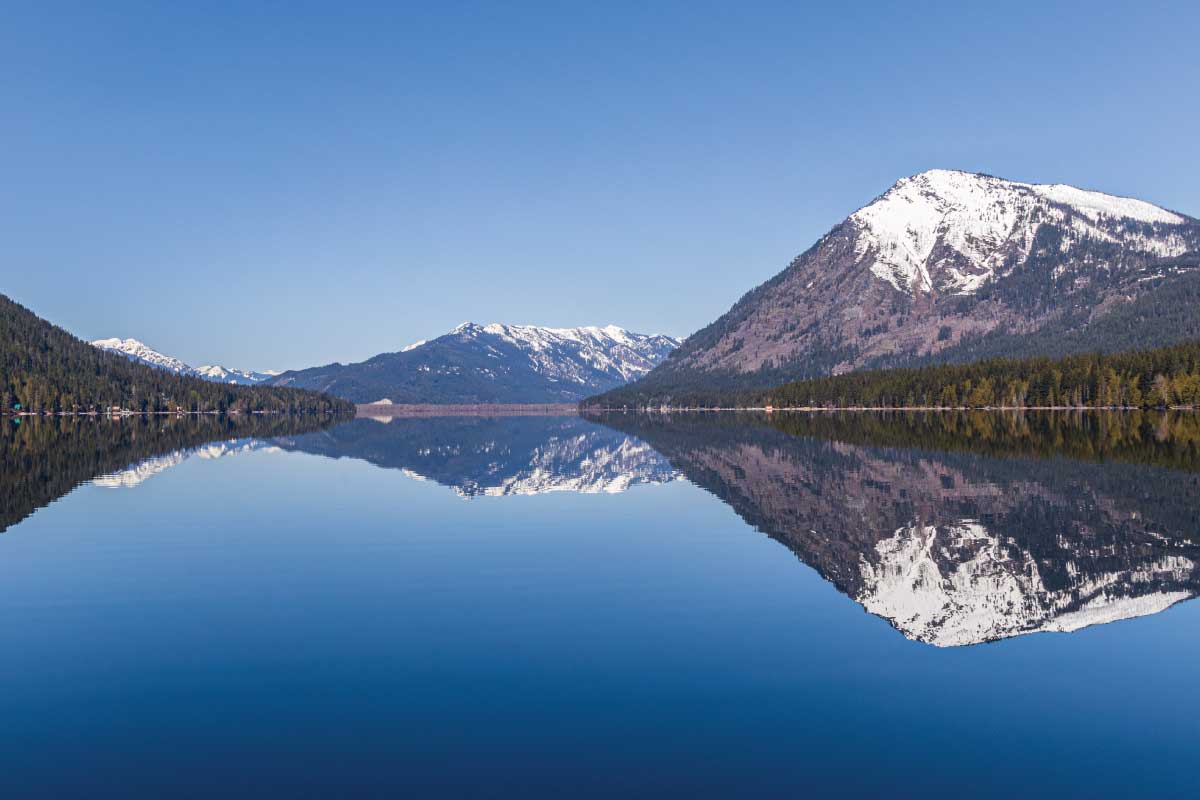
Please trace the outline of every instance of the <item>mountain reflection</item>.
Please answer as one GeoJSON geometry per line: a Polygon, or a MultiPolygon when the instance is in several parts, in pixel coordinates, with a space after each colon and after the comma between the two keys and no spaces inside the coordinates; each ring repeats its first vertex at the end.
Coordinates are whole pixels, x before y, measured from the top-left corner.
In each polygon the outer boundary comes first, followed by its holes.
{"type": "Polygon", "coordinates": [[[912,414],[746,414],[608,415],[597,417],[473,417],[359,420],[339,424],[285,417],[137,417],[125,419],[59,418],[7,424],[0,439],[0,531],[85,482],[112,488],[131,487],[191,457],[211,458],[265,447],[361,461],[447,486],[461,496],[617,492],[638,484],[662,484],[682,476],[728,503],[746,522],[778,541],[871,613],[886,619],[907,637],[939,646],[967,645],[1038,631],[1061,631],[1159,612],[1200,592],[1200,415],[1163,413],[1007,414],[981,412],[912,414]]]}
{"type": "Polygon", "coordinates": [[[194,454],[211,456],[232,446],[254,446],[265,438],[317,430],[333,422],[327,418],[265,415],[181,416],[154,415],[113,419],[89,417],[26,418],[0,421],[0,533],[89,480],[108,487],[132,486],[194,454]]]}
{"type": "Polygon", "coordinates": [[[868,611],[887,620],[909,638],[940,646],[968,645],[1037,631],[1061,631],[1159,612],[1200,592],[1200,428],[1196,416],[1140,413],[1008,415],[981,412],[960,414],[628,415],[605,415],[604,423],[649,442],[690,480],[727,502],[744,520],[783,544],[868,611]]]}
{"type": "Polygon", "coordinates": [[[360,459],[380,467],[399,470],[412,478],[432,480],[467,498],[485,495],[528,495],[559,491],[586,493],[617,493],[639,484],[661,484],[675,479],[676,473],[668,461],[643,442],[615,430],[572,416],[554,417],[469,417],[393,418],[385,422],[364,418],[314,434],[278,439],[273,443],[285,449],[332,457],[360,459]]]}

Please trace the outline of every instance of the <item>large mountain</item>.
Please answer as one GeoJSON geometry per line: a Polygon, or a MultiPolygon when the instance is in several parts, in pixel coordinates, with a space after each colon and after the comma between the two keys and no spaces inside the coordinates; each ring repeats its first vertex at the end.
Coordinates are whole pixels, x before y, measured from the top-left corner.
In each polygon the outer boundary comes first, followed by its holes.
{"type": "Polygon", "coordinates": [[[1099,349],[1166,345],[1200,333],[1200,221],[1145,202],[1062,185],[1035,185],[957,171],[935,170],[900,180],[890,190],[837,225],[778,275],[745,295],[722,317],[695,334],[646,379],[606,398],[619,401],[668,400],[704,390],[765,387],[787,381],[868,368],[970,360],[993,355],[1057,355],[1099,349]]]}
{"type": "Polygon", "coordinates": [[[205,365],[198,367],[192,367],[177,358],[163,354],[135,339],[108,338],[90,342],[93,346],[122,355],[131,360],[171,372],[176,374],[192,376],[215,382],[239,385],[254,385],[274,377],[280,373],[271,371],[259,372],[227,368],[220,365],[205,365]]]}
{"type": "Polygon", "coordinates": [[[615,326],[559,329],[532,326],[464,323],[446,335],[354,364],[336,364],[284,373],[271,380],[272,385],[317,389],[357,402],[428,403],[530,403],[571,402],[619,386],[646,374],[680,344],[669,336],[634,333],[615,326]]]}

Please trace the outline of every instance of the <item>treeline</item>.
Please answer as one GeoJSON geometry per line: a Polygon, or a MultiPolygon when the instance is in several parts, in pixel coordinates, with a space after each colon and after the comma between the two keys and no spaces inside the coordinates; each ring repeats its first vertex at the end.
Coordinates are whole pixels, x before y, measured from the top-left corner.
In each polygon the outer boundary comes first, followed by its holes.
{"type": "Polygon", "coordinates": [[[1161,264],[1175,264],[1174,269],[1186,271],[1163,278],[1148,280],[1134,301],[1117,304],[1101,316],[1093,319],[1093,313],[1103,299],[1098,289],[1084,288],[1071,297],[1072,306],[1034,332],[1014,333],[1002,328],[980,336],[968,336],[957,344],[933,355],[908,359],[908,363],[889,363],[886,357],[868,366],[881,368],[922,366],[933,363],[969,363],[997,357],[1024,358],[1040,356],[1057,357],[1095,352],[1117,352],[1164,347],[1200,338],[1200,254],[1191,254],[1179,259],[1164,260],[1161,264]]]}
{"type": "Polygon", "coordinates": [[[1084,410],[997,413],[977,410],[960,410],[949,412],[918,412],[890,411],[876,413],[820,412],[759,415],[767,425],[794,436],[821,438],[861,446],[965,452],[995,458],[1015,458],[1068,459],[1098,463],[1124,462],[1200,473],[1200,417],[1190,412],[1133,409],[1128,411],[1084,410]]]}
{"type": "Polygon", "coordinates": [[[627,412],[588,412],[584,418],[641,438],[668,455],[659,445],[666,439],[690,442],[689,447],[723,449],[754,443],[765,430],[779,431],[797,439],[818,439],[862,447],[964,453],[996,459],[1028,458],[1103,463],[1118,462],[1200,473],[1200,415],[1181,411],[1136,409],[1127,411],[1099,410],[1016,411],[1000,413],[980,410],[927,411],[833,412],[814,411],[770,414],[761,412],[668,414],[627,412]]]}
{"type": "Polygon", "coordinates": [[[37,413],[102,412],[115,407],[136,412],[242,412],[353,414],[351,403],[312,391],[261,386],[235,386],[172,373],[128,360],[122,356],[102,351],[44,320],[0,294],[0,415],[18,410],[37,413]]]}
{"type": "Polygon", "coordinates": [[[841,375],[788,382],[773,388],[738,388],[716,376],[701,373],[691,382],[645,386],[640,381],[582,402],[583,408],[760,408],[768,405],[780,408],[991,408],[1070,407],[1081,408],[1155,408],[1200,406],[1200,342],[1193,341],[1161,348],[1117,353],[1091,353],[1061,357],[993,358],[966,364],[944,364],[859,371],[841,375]]]}
{"type": "Polygon", "coordinates": [[[1053,359],[1040,357],[1023,359],[996,358],[965,365],[934,365],[917,368],[866,371],[785,384],[777,388],[742,396],[738,405],[823,408],[865,407],[876,408],[965,408],[1026,407],[1155,408],[1200,406],[1200,341],[1156,349],[1110,354],[1097,353],[1053,359]]]}

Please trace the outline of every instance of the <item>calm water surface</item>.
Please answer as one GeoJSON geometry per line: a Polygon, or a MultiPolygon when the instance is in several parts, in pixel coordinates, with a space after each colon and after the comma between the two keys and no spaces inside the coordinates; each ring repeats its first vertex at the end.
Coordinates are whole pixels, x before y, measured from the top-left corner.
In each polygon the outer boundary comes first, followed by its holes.
{"type": "Polygon", "coordinates": [[[981,415],[843,416],[363,419],[323,429],[276,420],[145,420],[6,423],[0,462],[0,605],[5,611],[0,679],[0,794],[6,797],[421,796],[859,796],[1196,797],[1200,730],[1200,580],[1200,424],[1192,415],[981,415]]]}

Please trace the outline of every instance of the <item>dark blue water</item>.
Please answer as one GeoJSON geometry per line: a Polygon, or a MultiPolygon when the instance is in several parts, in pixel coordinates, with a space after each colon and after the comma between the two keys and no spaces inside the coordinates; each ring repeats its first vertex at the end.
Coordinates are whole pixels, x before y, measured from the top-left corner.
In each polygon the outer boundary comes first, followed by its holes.
{"type": "Polygon", "coordinates": [[[969,430],[960,448],[909,448],[895,435],[877,440],[765,424],[600,423],[552,419],[358,421],[327,431],[239,441],[164,457],[76,489],[12,523],[1,537],[0,790],[4,797],[423,796],[863,796],[1188,797],[1197,792],[1196,746],[1200,732],[1200,603],[1187,602],[1197,582],[1196,482],[1187,444],[1163,457],[1137,442],[1088,457],[982,448],[969,430]]]}

